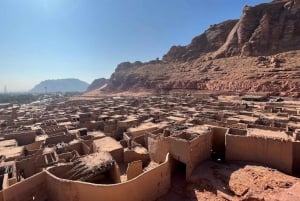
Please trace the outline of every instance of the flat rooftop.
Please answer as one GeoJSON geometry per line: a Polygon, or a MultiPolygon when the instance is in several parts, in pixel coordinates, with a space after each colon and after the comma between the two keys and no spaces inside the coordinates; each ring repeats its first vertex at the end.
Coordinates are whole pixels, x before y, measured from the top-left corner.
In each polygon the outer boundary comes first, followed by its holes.
{"type": "Polygon", "coordinates": [[[6,140],[0,141],[0,149],[4,148],[5,147],[17,147],[18,145],[17,141],[14,139],[10,139],[12,140],[6,140]]]}

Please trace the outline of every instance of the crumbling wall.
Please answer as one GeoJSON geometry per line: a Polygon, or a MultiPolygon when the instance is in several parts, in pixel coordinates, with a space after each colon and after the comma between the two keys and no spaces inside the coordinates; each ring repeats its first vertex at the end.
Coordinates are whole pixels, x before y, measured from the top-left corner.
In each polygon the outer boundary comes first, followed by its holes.
{"type": "Polygon", "coordinates": [[[133,179],[134,178],[141,174],[143,171],[142,161],[140,160],[136,161],[134,161],[128,164],[127,170],[126,175],[127,173],[127,180],[133,179]]]}
{"type": "Polygon", "coordinates": [[[98,196],[101,200],[110,201],[116,201],[139,200],[155,200],[168,192],[171,184],[171,177],[170,170],[169,159],[163,163],[151,170],[142,174],[135,178],[129,181],[123,183],[110,185],[105,185],[93,184],[75,181],[71,181],[58,178],[48,172],[47,173],[47,182],[48,186],[47,191],[49,196],[49,200],[80,201],[94,201],[98,196]]]}
{"type": "Polygon", "coordinates": [[[47,145],[61,143],[61,142],[68,143],[73,140],[76,139],[76,135],[72,134],[69,134],[65,135],[58,135],[52,136],[46,139],[45,141],[45,145],[47,145]]]}
{"type": "Polygon", "coordinates": [[[155,162],[160,163],[164,161],[167,154],[168,154],[169,150],[169,143],[168,139],[162,136],[158,137],[152,136],[149,135],[147,140],[148,142],[148,150],[151,160],[153,160],[155,162]]]}
{"type": "Polygon", "coordinates": [[[146,153],[144,154],[138,153],[133,150],[127,150],[125,151],[124,152],[124,163],[129,163],[135,161],[140,160],[142,161],[144,165],[148,163],[149,163],[150,159],[148,152],[146,155],[146,153]]]}
{"type": "Polygon", "coordinates": [[[4,139],[6,140],[15,139],[18,143],[19,146],[27,145],[32,143],[36,141],[35,140],[36,135],[35,131],[29,131],[27,132],[16,133],[6,134],[4,135],[4,139]]]}
{"type": "Polygon", "coordinates": [[[226,134],[226,160],[239,160],[255,162],[261,163],[266,165],[277,169],[287,173],[292,173],[293,155],[293,149],[292,142],[278,139],[274,139],[270,138],[253,136],[246,136],[234,135],[226,134]]]}

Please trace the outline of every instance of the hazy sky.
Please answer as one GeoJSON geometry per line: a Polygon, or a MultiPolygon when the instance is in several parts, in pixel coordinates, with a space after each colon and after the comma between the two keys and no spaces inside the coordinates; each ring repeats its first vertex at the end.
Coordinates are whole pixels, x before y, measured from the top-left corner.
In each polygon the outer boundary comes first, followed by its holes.
{"type": "Polygon", "coordinates": [[[229,19],[235,19],[241,17],[243,5],[253,5],[269,1],[255,0],[132,0],[0,0],[0,92],[3,92],[5,84],[8,91],[23,91],[31,89],[34,85],[45,79],[72,78],[78,78],[90,83],[93,79],[103,77],[109,78],[118,63],[125,61],[146,61],[162,57],[172,45],[187,45],[193,37],[200,34],[211,25],[229,19]]]}

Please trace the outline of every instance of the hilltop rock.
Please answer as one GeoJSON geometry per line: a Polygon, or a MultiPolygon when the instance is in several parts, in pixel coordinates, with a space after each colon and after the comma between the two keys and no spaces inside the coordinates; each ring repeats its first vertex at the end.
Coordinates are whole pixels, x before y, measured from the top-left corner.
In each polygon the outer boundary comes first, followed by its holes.
{"type": "Polygon", "coordinates": [[[269,55],[291,50],[295,50],[300,48],[300,0],[286,0],[284,1],[273,1],[273,2],[252,7],[248,6],[244,7],[242,16],[230,32],[226,41],[213,55],[218,58],[237,55],[248,56],[252,56],[269,55]]]}
{"type": "Polygon", "coordinates": [[[108,79],[104,78],[98,78],[100,79],[96,79],[88,86],[87,91],[91,91],[96,89],[99,88],[100,88],[108,82],[108,79]]]}
{"type": "Polygon", "coordinates": [[[168,62],[185,61],[194,59],[198,58],[202,55],[209,52],[215,51],[223,45],[226,40],[227,36],[232,29],[238,21],[239,20],[229,20],[219,24],[211,25],[211,27],[202,34],[194,38],[190,44],[186,46],[173,46],[166,55],[163,56],[163,60],[168,62]]]}

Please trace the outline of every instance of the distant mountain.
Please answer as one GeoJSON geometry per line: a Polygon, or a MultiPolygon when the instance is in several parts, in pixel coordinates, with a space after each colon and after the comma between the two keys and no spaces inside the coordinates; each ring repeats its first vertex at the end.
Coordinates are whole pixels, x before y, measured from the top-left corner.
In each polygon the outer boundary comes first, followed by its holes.
{"type": "Polygon", "coordinates": [[[100,79],[96,79],[88,86],[87,91],[91,91],[95,89],[100,88],[108,82],[108,79],[102,78],[98,78],[100,79]]]}
{"type": "Polygon", "coordinates": [[[30,92],[39,93],[43,93],[46,91],[51,93],[52,92],[84,92],[88,88],[89,84],[85,82],[78,79],[70,78],[69,79],[65,79],[47,80],[43,81],[38,84],[32,89],[31,88],[30,92]]]}

